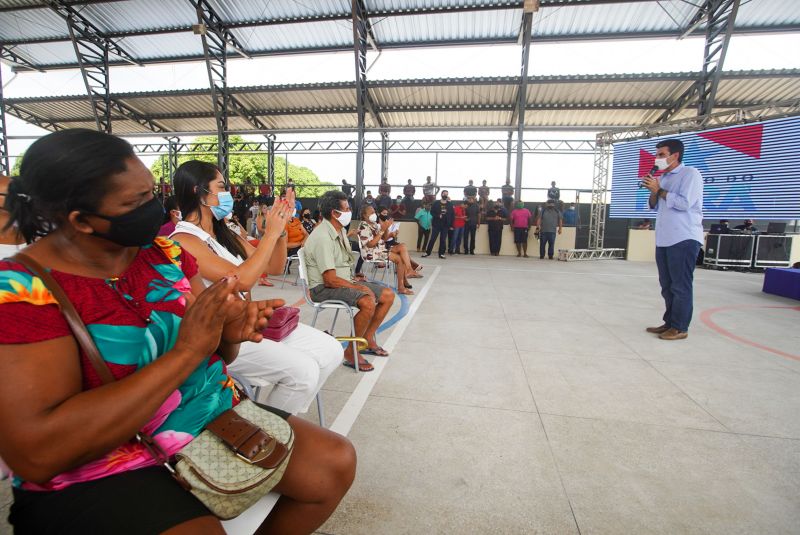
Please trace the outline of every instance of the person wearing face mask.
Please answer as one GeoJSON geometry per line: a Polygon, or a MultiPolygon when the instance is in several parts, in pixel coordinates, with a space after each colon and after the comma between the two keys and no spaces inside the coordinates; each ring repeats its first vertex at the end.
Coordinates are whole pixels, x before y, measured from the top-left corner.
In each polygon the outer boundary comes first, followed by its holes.
{"type": "Polygon", "coordinates": [[[424,257],[429,257],[438,238],[439,242],[438,254],[440,259],[445,259],[448,232],[452,230],[455,217],[453,206],[449,199],[448,190],[442,190],[441,195],[441,199],[434,201],[431,207],[432,225],[432,231],[425,254],[421,255],[424,257]]]}
{"type": "Polygon", "coordinates": [[[498,202],[489,204],[485,219],[487,223],[489,242],[490,254],[494,256],[499,256],[502,242],[502,234],[504,218],[501,212],[503,208],[502,204],[499,199],[498,202]]]}
{"type": "Polygon", "coordinates": [[[413,294],[407,279],[408,267],[399,253],[393,252],[391,247],[387,247],[386,241],[390,236],[390,219],[384,214],[379,218],[371,206],[364,206],[361,211],[360,218],[361,220],[358,231],[360,254],[363,259],[369,261],[383,262],[390,261],[395,264],[397,276],[397,290],[399,294],[413,294]]]}
{"type": "Polygon", "coordinates": [[[684,145],[679,139],[667,139],[656,144],[655,166],[662,172],[658,177],[649,174],[641,181],[650,192],[649,207],[656,211],[656,259],[662,296],[665,302],[665,311],[662,325],[646,328],[647,332],[658,334],[662,340],[677,340],[687,338],[693,310],[693,273],[704,236],[702,223],[703,215],[703,178],[696,168],[683,165],[684,145]]]}
{"type": "Polygon", "coordinates": [[[394,219],[404,219],[407,213],[406,207],[402,202],[402,197],[398,195],[391,207],[391,217],[394,219]]]}
{"type": "Polygon", "coordinates": [[[316,225],[312,217],[312,212],[308,209],[304,209],[302,212],[301,222],[308,235],[312,232],[316,225]]]}
{"type": "MultiPolygon", "coordinates": [[[[394,302],[394,292],[387,287],[366,281],[364,277],[354,275],[354,260],[349,240],[344,228],[351,223],[352,215],[346,197],[340,190],[326,191],[319,200],[319,206],[323,219],[322,223],[309,237],[304,248],[310,298],[314,301],[339,300],[359,309],[355,317],[355,336],[366,338],[369,347],[361,353],[388,357],[388,352],[379,346],[376,339],[377,330],[394,302]]],[[[348,344],[344,357],[343,365],[354,368],[357,361],[360,371],[373,371],[373,367],[367,360],[353,352],[352,344],[348,344]]]]}
{"type": "Polygon", "coordinates": [[[13,256],[15,253],[26,246],[25,240],[22,235],[18,232],[17,228],[9,216],[8,212],[5,207],[9,186],[11,179],[0,174],[0,260],[4,258],[13,256]]]}
{"type": "MultiPolygon", "coordinates": [[[[265,232],[256,248],[227,228],[223,222],[232,208],[225,181],[215,165],[194,160],[182,164],[176,171],[173,179],[175,194],[184,216],[172,236],[188,251],[197,258],[200,274],[205,281],[213,281],[225,276],[235,275],[238,279],[237,289],[241,292],[250,292],[264,272],[275,274],[283,273],[287,255],[286,224],[293,212],[294,190],[287,189],[286,199],[277,199],[266,216],[265,232]]],[[[256,386],[274,386],[266,399],[268,404],[294,414],[307,411],[316,394],[332,372],[341,362],[343,350],[334,338],[305,324],[300,324],[290,335],[279,342],[264,339],[259,343],[243,343],[240,347],[238,358],[230,367],[231,371],[256,386]]]]}
{"type": "Polygon", "coordinates": [[[174,196],[171,196],[166,198],[163,205],[164,207],[164,216],[163,220],[164,222],[159,230],[158,235],[167,237],[174,232],[176,224],[181,221],[182,216],[177,204],[177,202],[174,196]]]}
{"type": "MultiPolygon", "coordinates": [[[[168,457],[178,453],[220,414],[236,405],[238,397],[225,367],[236,359],[241,343],[258,343],[267,320],[282,301],[245,301],[238,296],[235,277],[221,277],[206,289],[193,256],[174,241],[157,236],[164,208],[153,194],[154,177],[124,139],[87,129],[64,129],[38,139],[27,149],[18,177],[11,182],[6,210],[29,245],[20,257],[0,262],[0,360],[8,387],[0,389],[0,453],[13,472],[13,500],[8,517],[15,533],[224,533],[221,523],[133,436],[145,429],[168,457]],[[99,351],[97,368],[80,348],[58,301],[56,286],[33,272],[40,264],[67,296],[99,351]]],[[[284,507],[274,507],[261,528],[261,532],[314,532],[330,516],[355,475],[355,453],[345,438],[274,408],[267,408],[276,423],[293,428],[294,448],[287,470],[272,481],[284,507]]]]}

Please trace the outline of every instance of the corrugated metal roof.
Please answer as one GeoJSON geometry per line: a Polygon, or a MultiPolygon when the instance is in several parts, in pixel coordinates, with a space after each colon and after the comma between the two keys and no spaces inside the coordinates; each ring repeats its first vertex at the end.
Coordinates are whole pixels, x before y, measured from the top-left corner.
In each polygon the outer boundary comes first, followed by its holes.
{"type": "MultiPolygon", "coordinates": [[[[698,73],[651,73],[602,75],[533,77],[529,78],[525,121],[529,127],[609,127],[650,123],[697,79],[698,73]]],[[[432,128],[509,127],[513,118],[518,79],[514,77],[389,80],[373,82],[369,93],[386,128],[432,128]]],[[[258,116],[272,130],[308,129],[329,130],[355,127],[356,93],[353,83],[303,84],[230,88],[232,93],[253,114],[258,116]]],[[[213,131],[216,125],[209,90],[194,90],[113,94],[112,98],[168,129],[176,131],[213,131]]],[[[757,105],[800,97],[800,70],[738,71],[725,73],[720,83],[717,98],[719,107],[757,105]]],[[[9,104],[41,118],[69,126],[83,123],[92,118],[92,111],[86,96],[8,99],[9,104]]],[[[232,116],[229,121],[230,130],[255,130],[243,117],[232,116]]],[[[684,114],[695,114],[695,103],[689,103],[684,114]]],[[[367,128],[377,127],[368,113],[367,128]]],[[[133,122],[128,120],[114,120],[114,130],[118,124],[133,122]]]]}
{"type": "MultiPolygon", "coordinates": [[[[370,0],[366,2],[375,39],[379,47],[480,43],[506,43],[516,41],[521,24],[521,0],[370,0]]],[[[350,2],[346,0],[297,1],[293,0],[210,0],[211,5],[251,55],[334,49],[344,50],[352,47],[352,27],[349,19],[350,2]]],[[[625,2],[604,2],[600,0],[550,1],[542,0],[540,9],[534,16],[532,32],[536,40],[600,38],[639,35],[680,35],[698,8],[684,0],[632,0],[625,2]]],[[[203,58],[198,40],[191,32],[191,25],[196,23],[196,14],[190,3],[183,0],[130,0],[80,5],[80,12],[114,40],[124,37],[121,43],[141,62],[203,58]]],[[[45,47],[26,47],[26,58],[37,65],[52,68],[77,65],[65,22],[47,7],[16,10],[12,8],[41,4],[20,0],[0,0],[0,42],[10,45],[35,42],[45,39],[62,39],[45,47]]],[[[797,0],[750,0],[741,6],[736,23],[737,29],[762,30],[800,29],[800,11],[797,0]]]]}

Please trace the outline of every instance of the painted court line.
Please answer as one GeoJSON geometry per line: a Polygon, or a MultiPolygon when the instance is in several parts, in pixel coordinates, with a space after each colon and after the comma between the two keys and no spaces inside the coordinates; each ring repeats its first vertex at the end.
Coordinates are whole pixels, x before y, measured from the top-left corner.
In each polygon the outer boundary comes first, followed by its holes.
{"type": "MultiPolygon", "coordinates": [[[[363,408],[371,392],[391,357],[387,358],[373,358],[374,371],[365,373],[348,400],[331,426],[330,430],[345,436],[349,433],[352,427],[363,408]]],[[[428,291],[440,272],[441,267],[437,266],[424,286],[416,296],[407,314],[397,324],[383,346],[388,352],[392,353],[415,314],[423,302],[428,291]]]]}
{"type": "Polygon", "coordinates": [[[713,321],[712,317],[715,313],[756,308],[779,309],[786,309],[800,311],[800,307],[796,306],[754,305],[733,305],[714,308],[705,310],[701,313],[700,318],[703,323],[712,330],[721,335],[729,338],[737,342],[757,348],[794,361],[800,361],[800,355],[788,353],[772,347],[764,345],[758,342],[738,335],[722,327],[713,321]]]}

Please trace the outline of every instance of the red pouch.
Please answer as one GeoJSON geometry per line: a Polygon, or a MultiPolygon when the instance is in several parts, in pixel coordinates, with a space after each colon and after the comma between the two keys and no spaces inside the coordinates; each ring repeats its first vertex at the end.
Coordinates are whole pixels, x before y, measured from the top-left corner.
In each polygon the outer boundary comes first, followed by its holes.
{"type": "Polygon", "coordinates": [[[274,310],[273,314],[270,318],[267,325],[262,331],[263,336],[268,339],[278,342],[282,341],[294,331],[299,323],[299,317],[300,313],[299,308],[284,306],[274,310]]]}

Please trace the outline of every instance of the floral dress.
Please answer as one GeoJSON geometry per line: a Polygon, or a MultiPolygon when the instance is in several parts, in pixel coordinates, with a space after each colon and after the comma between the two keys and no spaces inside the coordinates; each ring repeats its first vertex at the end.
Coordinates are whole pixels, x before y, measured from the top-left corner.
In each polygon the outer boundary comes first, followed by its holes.
{"type": "MultiPolygon", "coordinates": [[[[196,261],[175,242],[159,237],[152,244],[142,248],[124,273],[113,279],[90,278],[51,270],[52,277],[61,285],[82,318],[100,352],[116,379],[124,378],[154,361],[174,346],[186,304],[184,294],[191,291],[189,279],[198,273],[196,261]]],[[[217,355],[208,355],[182,385],[171,394],[143,428],[169,455],[173,455],[200,433],[207,423],[236,403],[233,383],[227,375],[224,361],[217,355]]],[[[55,299],[40,279],[19,264],[11,261],[0,261],[0,344],[29,344],[72,335],[55,299]]],[[[156,464],[151,455],[138,443],[128,442],[99,458],[55,477],[41,486],[14,476],[13,485],[24,490],[54,491],[76,484],[156,464]]],[[[83,390],[95,388],[103,384],[84,353],[80,351],[83,390]]]]}
{"type": "Polygon", "coordinates": [[[371,241],[381,232],[380,227],[377,223],[371,223],[367,221],[362,221],[359,226],[358,233],[359,243],[362,259],[369,261],[386,261],[388,258],[388,252],[386,248],[384,240],[381,238],[373,248],[366,245],[371,241]]]}

